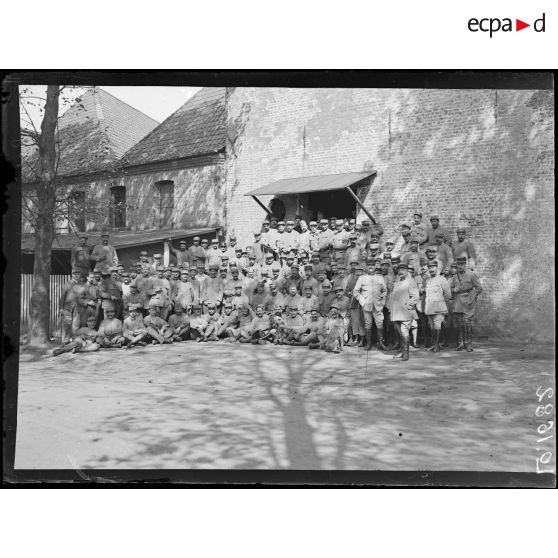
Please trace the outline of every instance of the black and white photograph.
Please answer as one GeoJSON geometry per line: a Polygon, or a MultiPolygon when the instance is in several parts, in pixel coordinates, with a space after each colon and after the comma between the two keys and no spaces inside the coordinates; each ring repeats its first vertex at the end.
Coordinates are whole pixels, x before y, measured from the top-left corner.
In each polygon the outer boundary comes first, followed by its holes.
{"type": "Polygon", "coordinates": [[[450,72],[429,80],[377,82],[364,76],[351,86],[340,71],[337,82],[317,72],[314,85],[304,72],[263,86],[220,73],[217,80],[136,83],[67,73],[42,81],[29,74],[14,77],[4,94],[17,112],[10,121],[20,129],[7,157],[15,170],[7,211],[17,211],[17,225],[3,233],[18,242],[15,288],[2,294],[17,314],[4,319],[16,336],[9,339],[17,362],[17,398],[13,403],[14,471],[74,471],[82,481],[107,471],[221,471],[266,472],[402,472],[527,473],[544,479],[556,473],[555,358],[554,90],[552,74],[479,73],[469,85],[450,72]]]}

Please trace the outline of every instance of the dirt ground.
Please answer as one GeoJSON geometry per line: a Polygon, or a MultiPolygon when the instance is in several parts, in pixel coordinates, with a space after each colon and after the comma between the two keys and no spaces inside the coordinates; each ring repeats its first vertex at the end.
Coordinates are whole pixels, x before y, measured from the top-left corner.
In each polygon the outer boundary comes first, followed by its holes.
{"type": "MultiPolygon", "coordinates": [[[[429,470],[536,471],[538,427],[543,420],[535,416],[538,388],[554,387],[554,355],[552,349],[477,344],[473,354],[446,350],[438,354],[415,350],[406,364],[392,359],[392,354],[351,348],[338,355],[296,347],[238,345],[224,342],[199,344],[191,342],[167,346],[104,351],[100,353],[36,357],[23,353],[20,362],[16,469],[56,468],[179,468],[429,470]]],[[[555,466],[555,437],[545,443],[553,453],[551,465],[555,466]]]]}

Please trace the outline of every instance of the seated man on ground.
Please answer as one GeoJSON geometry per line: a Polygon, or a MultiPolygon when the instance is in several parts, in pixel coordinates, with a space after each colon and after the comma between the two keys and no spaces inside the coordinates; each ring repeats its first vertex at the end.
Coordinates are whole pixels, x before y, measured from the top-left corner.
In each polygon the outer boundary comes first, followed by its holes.
{"type": "Polygon", "coordinates": [[[318,334],[323,328],[325,321],[324,317],[321,317],[317,309],[313,309],[304,321],[302,328],[300,328],[299,333],[294,335],[294,339],[291,343],[292,345],[301,346],[305,346],[318,341],[318,334]]]}
{"type": "Polygon", "coordinates": [[[269,316],[265,314],[263,305],[261,304],[256,307],[255,313],[256,313],[250,324],[249,328],[240,340],[240,342],[252,342],[252,344],[266,344],[266,340],[271,334],[271,326],[269,316]],[[245,337],[247,333],[249,333],[249,338],[245,337]]]}
{"type": "Polygon", "coordinates": [[[190,336],[192,340],[196,340],[198,342],[202,341],[206,328],[207,330],[208,323],[207,318],[208,314],[202,314],[202,308],[200,304],[195,304],[193,307],[193,314],[190,318],[190,336]]]}
{"type": "Polygon", "coordinates": [[[238,315],[237,311],[233,309],[233,305],[229,300],[223,303],[223,312],[221,315],[214,334],[218,339],[225,338],[232,338],[233,336],[232,331],[238,326],[238,315]]]}
{"type": "Polygon", "coordinates": [[[183,305],[177,300],[174,307],[174,314],[169,317],[168,323],[173,333],[173,342],[185,341],[190,339],[190,320],[184,309],[183,305]]]}
{"type": "Polygon", "coordinates": [[[290,306],[286,318],[285,316],[284,324],[281,328],[281,336],[278,344],[292,344],[296,336],[300,334],[304,325],[302,317],[299,315],[297,306],[290,306]]]}
{"type": "Polygon", "coordinates": [[[239,338],[245,338],[250,337],[250,328],[252,320],[254,315],[250,307],[246,304],[247,305],[241,305],[238,310],[238,326],[235,328],[229,328],[230,334],[235,340],[239,340],[239,338]]]}
{"type": "Polygon", "coordinates": [[[108,306],[105,307],[106,319],[102,320],[99,327],[96,342],[101,348],[121,348],[125,342],[125,338],[123,336],[122,322],[116,318],[116,311],[114,305],[108,306]]]}
{"type": "Polygon", "coordinates": [[[331,352],[338,353],[343,350],[344,341],[343,340],[343,334],[344,326],[343,321],[338,312],[338,308],[336,304],[332,304],[330,311],[329,316],[325,321],[323,328],[318,334],[318,341],[309,344],[309,349],[315,349],[319,348],[331,352]]]}
{"type": "Polygon", "coordinates": [[[169,344],[173,342],[172,340],[173,332],[166,321],[158,316],[159,308],[158,304],[150,302],[149,307],[148,314],[144,319],[144,324],[147,330],[147,334],[146,339],[154,345],[158,344],[169,344]]]}
{"type": "Polygon", "coordinates": [[[144,324],[142,314],[140,313],[143,305],[137,304],[130,304],[128,308],[128,315],[123,323],[123,330],[122,335],[128,342],[126,348],[128,349],[136,345],[145,346],[146,342],[143,340],[147,335],[147,330],[144,324]]]}
{"type": "Polygon", "coordinates": [[[53,356],[57,356],[63,353],[68,352],[76,353],[81,352],[89,352],[98,351],[100,347],[96,340],[98,333],[95,329],[96,317],[94,316],[87,317],[87,326],[80,328],[76,331],[76,335],[73,341],[64,345],[60,348],[54,349],[53,356]]]}
{"type": "Polygon", "coordinates": [[[207,308],[207,315],[206,313],[207,327],[203,335],[203,337],[200,341],[206,342],[210,340],[213,341],[219,340],[215,334],[219,328],[220,318],[220,314],[216,311],[217,309],[215,302],[209,302],[206,304],[207,308]]]}

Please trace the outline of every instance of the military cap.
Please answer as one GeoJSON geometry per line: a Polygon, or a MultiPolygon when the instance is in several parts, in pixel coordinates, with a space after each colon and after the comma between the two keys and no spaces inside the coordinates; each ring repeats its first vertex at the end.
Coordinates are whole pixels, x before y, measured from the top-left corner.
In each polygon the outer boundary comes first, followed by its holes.
{"type": "Polygon", "coordinates": [[[439,216],[437,215],[433,215],[430,217],[430,221],[437,220],[439,221],[439,216]]]}
{"type": "Polygon", "coordinates": [[[355,230],[360,231],[362,229],[362,225],[360,223],[356,223],[355,226],[355,230]]]}
{"type": "Polygon", "coordinates": [[[185,245],[187,244],[185,240],[180,240],[179,243],[179,245],[185,245]]]}
{"type": "Polygon", "coordinates": [[[267,269],[261,269],[260,273],[262,274],[260,275],[266,275],[266,277],[269,273],[267,269]]]}
{"type": "Polygon", "coordinates": [[[137,310],[141,309],[143,307],[139,304],[133,303],[128,306],[128,308],[130,311],[137,310]]]}
{"type": "Polygon", "coordinates": [[[149,301],[148,305],[150,308],[155,307],[159,306],[158,305],[157,301],[152,299],[152,300],[149,301]]]}
{"type": "Polygon", "coordinates": [[[457,268],[457,262],[453,262],[450,264],[450,268],[457,268]]]}
{"type": "Polygon", "coordinates": [[[263,222],[263,225],[270,225],[270,221],[267,219],[266,218],[263,222]]]}
{"type": "Polygon", "coordinates": [[[355,233],[350,233],[349,238],[349,239],[353,240],[351,239],[357,239],[358,237],[359,236],[355,233]]]}
{"type": "Polygon", "coordinates": [[[272,271],[276,271],[274,270],[280,271],[281,268],[280,267],[278,264],[276,264],[272,266],[272,271]]]}
{"type": "Polygon", "coordinates": [[[398,263],[400,262],[400,258],[399,256],[396,256],[392,257],[392,262],[393,264],[398,263]]]}
{"type": "Polygon", "coordinates": [[[320,256],[320,252],[316,250],[312,252],[312,256],[320,256]]]}
{"type": "Polygon", "coordinates": [[[109,236],[110,235],[106,232],[103,232],[101,235],[102,238],[108,238],[109,236]]]}
{"type": "Polygon", "coordinates": [[[386,245],[390,244],[391,245],[395,245],[395,242],[394,241],[390,239],[391,240],[386,240],[385,243],[386,245]]]}
{"type": "Polygon", "coordinates": [[[383,266],[383,264],[387,264],[387,265],[391,264],[391,260],[389,259],[385,258],[380,261],[380,262],[383,266]]]}
{"type": "Polygon", "coordinates": [[[172,266],[164,266],[164,271],[172,271],[172,266]]]}
{"type": "Polygon", "coordinates": [[[336,219],[335,223],[337,226],[342,225],[343,225],[344,221],[341,219],[336,219]]]}
{"type": "Polygon", "coordinates": [[[412,235],[410,239],[411,244],[412,243],[417,243],[417,245],[420,241],[418,236],[412,235]]]}
{"type": "Polygon", "coordinates": [[[320,221],[321,224],[327,224],[329,223],[328,219],[322,218],[320,221]]]}
{"type": "Polygon", "coordinates": [[[367,225],[369,226],[371,224],[369,220],[363,220],[362,223],[362,225],[367,225]]]}
{"type": "Polygon", "coordinates": [[[293,310],[298,311],[298,307],[296,306],[289,306],[289,310],[293,310]]]}
{"type": "Polygon", "coordinates": [[[231,302],[227,302],[224,304],[224,308],[232,308],[233,306],[231,302]]]}
{"type": "Polygon", "coordinates": [[[371,243],[369,247],[372,250],[376,249],[377,251],[379,248],[379,244],[377,243],[371,243]]]}
{"type": "Polygon", "coordinates": [[[411,235],[411,231],[408,229],[404,229],[404,231],[403,229],[401,233],[402,235],[403,236],[409,236],[411,235]]]}
{"type": "Polygon", "coordinates": [[[345,265],[338,265],[337,269],[340,270],[345,270],[347,269],[345,265]]]}
{"type": "Polygon", "coordinates": [[[156,271],[163,271],[165,270],[164,266],[160,265],[161,266],[156,266],[156,271]]]}
{"type": "Polygon", "coordinates": [[[294,221],[290,220],[287,220],[285,224],[288,225],[294,225],[294,221]]]}
{"type": "Polygon", "coordinates": [[[102,275],[110,275],[109,267],[105,264],[97,264],[94,269],[94,271],[102,273],[100,274],[102,275]]]}
{"type": "Polygon", "coordinates": [[[118,268],[115,266],[110,266],[108,270],[110,273],[118,271],[118,268]]]}
{"type": "Polygon", "coordinates": [[[359,263],[356,267],[356,270],[359,270],[364,271],[364,267],[363,265],[359,263]]]}
{"type": "Polygon", "coordinates": [[[113,301],[108,300],[106,301],[105,302],[105,311],[115,311],[116,309],[116,307],[113,301]]]}
{"type": "Polygon", "coordinates": [[[350,224],[354,224],[356,223],[356,219],[354,218],[350,218],[349,221],[350,224]]]}
{"type": "Polygon", "coordinates": [[[317,226],[318,223],[315,221],[310,221],[309,224],[309,226],[317,226]]]}
{"type": "Polygon", "coordinates": [[[335,282],[333,286],[332,290],[335,291],[343,290],[343,287],[341,283],[339,282],[335,282]]]}
{"type": "Polygon", "coordinates": [[[288,252],[286,255],[286,259],[295,259],[295,254],[292,252],[288,252]]]}
{"type": "Polygon", "coordinates": [[[256,231],[253,233],[254,237],[261,236],[262,232],[261,234],[261,231],[256,231]]]}
{"type": "Polygon", "coordinates": [[[304,268],[305,270],[308,269],[312,270],[313,268],[314,267],[310,264],[306,264],[305,266],[304,264],[304,268]]]}
{"type": "Polygon", "coordinates": [[[435,238],[444,238],[444,233],[440,232],[436,232],[435,234],[435,238]]]}
{"type": "Polygon", "coordinates": [[[235,235],[233,234],[229,236],[229,238],[230,242],[232,240],[236,241],[237,239],[235,235]]]}
{"type": "Polygon", "coordinates": [[[278,227],[279,225],[283,225],[284,227],[285,223],[284,221],[278,221],[277,223],[278,227]]]}
{"type": "Polygon", "coordinates": [[[255,253],[251,252],[248,255],[248,259],[255,260],[256,258],[256,257],[255,253]]]}
{"type": "Polygon", "coordinates": [[[234,288],[235,290],[237,289],[241,289],[244,287],[241,285],[236,284],[235,286],[234,284],[234,288]]]}
{"type": "Polygon", "coordinates": [[[189,275],[189,270],[187,269],[182,269],[180,272],[181,275],[189,275]]]}
{"type": "Polygon", "coordinates": [[[273,259],[274,257],[275,256],[271,253],[266,253],[265,258],[267,259],[271,259],[269,258],[273,259]]]}
{"type": "Polygon", "coordinates": [[[195,236],[194,238],[193,236],[193,241],[200,241],[200,237],[199,236],[195,236]]]}
{"type": "Polygon", "coordinates": [[[216,305],[212,302],[208,302],[206,305],[208,309],[215,309],[216,307],[216,305]]]}
{"type": "Polygon", "coordinates": [[[219,244],[219,243],[218,239],[212,239],[211,242],[213,244],[219,244]]]}
{"type": "Polygon", "coordinates": [[[236,248],[235,246],[235,252],[242,252],[243,250],[241,246],[237,246],[236,248]]]}
{"type": "Polygon", "coordinates": [[[324,279],[324,281],[322,283],[322,287],[331,287],[332,285],[332,284],[328,279],[324,279]]]}
{"type": "Polygon", "coordinates": [[[313,290],[313,289],[312,285],[306,285],[304,288],[304,290],[313,290]]]}
{"type": "Polygon", "coordinates": [[[209,242],[207,238],[206,240],[205,238],[201,240],[201,243],[207,243],[209,242]]]}
{"type": "Polygon", "coordinates": [[[350,265],[353,264],[359,264],[359,260],[355,258],[351,259],[349,263],[350,265]]]}
{"type": "Polygon", "coordinates": [[[271,281],[270,286],[270,288],[278,288],[278,286],[276,282],[275,281],[271,281]]]}
{"type": "Polygon", "coordinates": [[[291,269],[300,269],[300,268],[299,264],[295,263],[294,262],[291,266],[291,269]]]}
{"type": "Polygon", "coordinates": [[[461,227],[457,228],[456,232],[459,233],[460,233],[460,232],[465,234],[466,233],[466,229],[464,227],[461,227]]]}
{"type": "Polygon", "coordinates": [[[220,266],[219,265],[211,264],[213,265],[209,265],[208,269],[211,270],[219,270],[220,266]]]}
{"type": "Polygon", "coordinates": [[[228,255],[227,254],[223,254],[221,257],[222,260],[228,260],[230,259],[228,255]]]}
{"type": "Polygon", "coordinates": [[[201,305],[197,304],[196,304],[192,306],[192,308],[195,312],[195,310],[200,310],[202,309],[201,305]]]}
{"type": "Polygon", "coordinates": [[[460,257],[457,257],[456,259],[456,263],[459,264],[466,264],[467,262],[467,258],[464,256],[460,257]]]}
{"type": "Polygon", "coordinates": [[[122,275],[122,277],[130,277],[130,276],[129,272],[123,272],[122,275]]]}
{"type": "Polygon", "coordinates": [[[161,254],[157,253],[158,254],[154,254],[153,257],[157,259],[159,259],[163,256],[161,254]]]}
{"type": "Polygon", "coordinates": [[[331,303],[330,306],[330,311],[331,309],[335,309],[339,310],[339,306],[335,303],[331,303]]]}
{"type": "Polygon", "coordinates": [[[437,252],[437,246],[433,245],[429,245],[431,246],[428,246],[426,251],[429,252],[437,252]]]}
{"type": "Polygon", "coordinates": [[[435,260],[430,260],[427,264],[428,267],[438,267],[438,262],[435,260]]]}
{"type": "Polygon", "coordinates": [[[142,256],[146,257],[148,254],[148,252],[146,251],[140,251],[139,255],[142,256]]]}
{"type": "Polygon", "coordinates": [[[400,265],[402,265],[408,269],[410,271],[414,271],[415,268],[414,267],[411,263],[406,264],[408,265],[402,264],[400,265]]]}
{"type": "Polygon", "coordinates": [[[412,214],[415,215],[417,215],[422,218],[423,216],[421,212],[420,211],[416,211],[412,214]]]}
{"type": "Polygon", "coordinates": [[[79,268],[75,267],[73,267],[71,271],[72,274],[79,273],[81,274],[82,272],[83,271],[79,268]]]}

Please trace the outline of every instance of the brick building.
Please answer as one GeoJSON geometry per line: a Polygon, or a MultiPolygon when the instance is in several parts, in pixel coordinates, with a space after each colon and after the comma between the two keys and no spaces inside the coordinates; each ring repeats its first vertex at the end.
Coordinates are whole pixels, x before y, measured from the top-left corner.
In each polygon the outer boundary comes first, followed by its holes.
{"type": "MultiPolygon", "coordinates": [[[[393,236],[398,224],[411,221],[414,209],[423,210],[425,217],[439,213],[442,225],[454,231],[457,226],[466,225],[479,253],[478,269],[485,291],[480,301],[479,329],[492,337],[500,335],[523,339],[553,340],[554,326],[554,128],[553,91],[523,90],[301,89],[269,88],[230,88],[227,93],[226,227],[238,235],[242,243],[253,239],[252,233],[267,213],[246,194],[282,179],[353,173],[370,173],[370,180],[353,185],[368,211],[384,226],[387,236],[393,236]]],[[[339,218],[356,211],[358,220],[367,218],[344,189],[317,196],[307,193],[261,197],[261,201],[269,207],[273,198],[291,219],[297,211],[309,218],[321,208],[339,218]]]]}
{"type": "MultiPolygon", "coordinates": [[[[222,204],[220,199],[225,145],[225,89],[204,88],[160,124],[99,88],[92,88],[83,95],[81,103],[70,107],[60,120],[60,179],[63,185],[62,200],[69,199],[67,207],[57,225],[57,235],[53,244],[53,270],[58,273],[68,273],[71,246],[76,242],[78,232],[87,231],[91,245],[97,242],[102,230],[108,230],[122,262],[127,266],[141,249],[164,253],[166,262],[172,261],[165,240],[170,237],[178,241],[197,235],[214,237],[222,222],[222,204]]],[[[31,273],[33,264],[32,220],[26,215],[28,205],[32,204],[32,176],[27,170],[24,174],[23,227],[22,251],[24,272],[31,273]]],[[[33,154],[26,151],[22,158],[32,160],[33,154]]]]}

